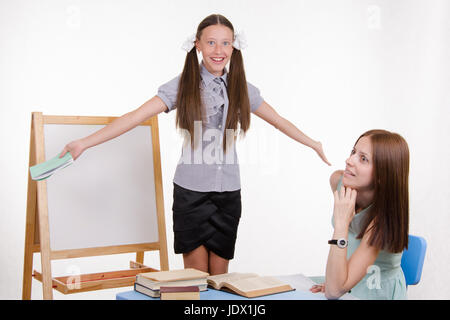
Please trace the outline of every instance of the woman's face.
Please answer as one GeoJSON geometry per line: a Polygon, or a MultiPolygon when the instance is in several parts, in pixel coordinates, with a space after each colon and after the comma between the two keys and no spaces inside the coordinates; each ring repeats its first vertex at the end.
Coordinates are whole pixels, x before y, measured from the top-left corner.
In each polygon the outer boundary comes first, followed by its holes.
{"type": "Polygon", "coordinates": [[[200,40],[196,40],[196,49],[202,53],[204,63],[207,70],[212,74],[222,77],[224,68],[230,59],[233,51],[233,34],[232,30],[225,26],[221,25],[212,25],[203,29],[201,35],[200,40]]]}
{"type": "Polygon", "coordinates": [[[369,190],[373,190],[373,163],[372,144],[369,137],[363,136],[354,147],[349,157],[346,161],[346,166],[343,177],[343,183],[346,187],[350,187],[358,191],[369,190]]]}

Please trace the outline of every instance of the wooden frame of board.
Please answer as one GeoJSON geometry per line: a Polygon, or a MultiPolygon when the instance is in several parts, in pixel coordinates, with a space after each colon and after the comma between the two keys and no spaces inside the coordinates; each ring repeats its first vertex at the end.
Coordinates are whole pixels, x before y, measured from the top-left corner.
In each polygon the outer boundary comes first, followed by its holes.
{"type": "MultiPolygon", "coordinates": [[[[147,267],[143,263],[145,251],[159,251],[160,263],[160,270],[169,270],[165,224],[159,138],[157,115],[139,125],[150,127],[152,139],[156,205],[159,237],[158,242],[130,245],[125,245],[53,251],[50,246],[48,203],[46,180],[38,181],[32,180],[29,173],[28,178],[27,204],[22,299],[31,299],[32,277],[42,282],[44,299],[53,299],[53,289],[66,294],[121,287],[132,286],[138,273],[157,271],[159,270],[147,267]],[[52,278],[51,265],[51,260],[107,255],[136,252],[136,262],[130,262],[130,269],[117,271],[79,275],[75,277],[75,282],[73,276],[52,278]],[[40,253],[42,272],[33,271],[33,253],[40,253]]],[[[114,121],[117,117],[77,116],[56,116],[44,115],[40,112],[32,112],[31,124],[29,167],[45,161],[44,124],[71,124],[106,125],[114,121]]]]}

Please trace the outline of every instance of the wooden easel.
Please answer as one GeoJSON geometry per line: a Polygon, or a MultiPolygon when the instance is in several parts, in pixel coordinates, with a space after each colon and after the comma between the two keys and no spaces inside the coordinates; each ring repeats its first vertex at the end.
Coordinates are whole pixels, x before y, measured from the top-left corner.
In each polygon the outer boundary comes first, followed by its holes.
{"type": "MultiPolygon", "coordinates": [[[[164,210],[159,142],[158,123],[156,116],[140,124],[150,126],[152,137],[157,217],[159,238],[159,242],[140,244],[66,250],[52,251],[50,244],[48,204],[46,180],[38,181],[33,181],[28,173],[26,228],[22,298],[27,300],[31,299],[32,276],[43,283],[43,299],[53,299],[53,289],[66,294],[121,287],[132,286],[138,273],[155,271],[159,270],[147,267],[143,263],[145,251],[159,251],[161,270],[169,270],[164,215],[164,210]],[[73,277],[64,277],[52,278],[51,264],[52,260],[105,255],[136,252],[136,262],[130,262],[130,269],[119,271],[79,275],[76,286],[73,282],[73,277]],[[33,264],[33,255],[36,251],[41,254],[41,273],[37,271],[32,272],[33,264]]],[[[107,125],[117,118],[113,117],[50,116],[38,112],[33,112],[31,124],[29,166],[45,161],[44,134],[44,124],[78,124],[107,125]]]]}

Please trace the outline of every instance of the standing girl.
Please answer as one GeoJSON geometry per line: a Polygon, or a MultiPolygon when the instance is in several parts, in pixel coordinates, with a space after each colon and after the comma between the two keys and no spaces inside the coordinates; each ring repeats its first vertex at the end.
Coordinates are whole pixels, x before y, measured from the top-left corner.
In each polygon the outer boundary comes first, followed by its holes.
{"type": "Polygon", "coordinates": [[[249,129],[251,112],[263,119],[291,138],[311,148],[328,164],[320,142],[312,140],[298,129],[290,122],[277,114],[273,108],[262,99],[258,89],[246,81],[241,50],[242,39],[235,35],[233,26],[224,16],[215,14],[207,17],[199,24],[195,37],[191,42],[184,45],[187,52],[183,73],[159,88],[157,95],[137,109],[122,116],[107,126],[87,137],[71,142],[64,147],[61,157],[68,151],[75,160],[86,149],[114,138],[130,130],[146,120],[162,112],[169,112],[177,108],[176,125],[183,131],[185,139],[182,156],[176,170],[174,180],[173,224],[175,253],[183,253],[184,268],[193,268],[214,274],[228,273],[229,260],[233,259],[238,225],[241,214],[240,177],[235,147],[236,133],[243,135],[249,129]],[[203,60],[199,65],[197,58],[197,52],[202,54],[203,60]],[[226,68],[227,63],[231,63],[229,73],[226,68]]]}

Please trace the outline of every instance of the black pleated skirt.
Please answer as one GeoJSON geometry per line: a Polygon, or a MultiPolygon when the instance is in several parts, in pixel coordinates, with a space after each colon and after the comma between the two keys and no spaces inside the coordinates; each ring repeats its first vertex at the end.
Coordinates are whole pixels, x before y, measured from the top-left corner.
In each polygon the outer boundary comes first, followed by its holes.
{"type": "Polygon", "coordinates": [[[199,192],[186,189],[174,183],[173,204],[173,217],[174,247],[175,253],[187,253],[197,248],[202,245],[224,259],[232,260],[234,256],[235,246],[238,226],[241,215],[241,197],[240,190],[223,192],[199,192]]]}

